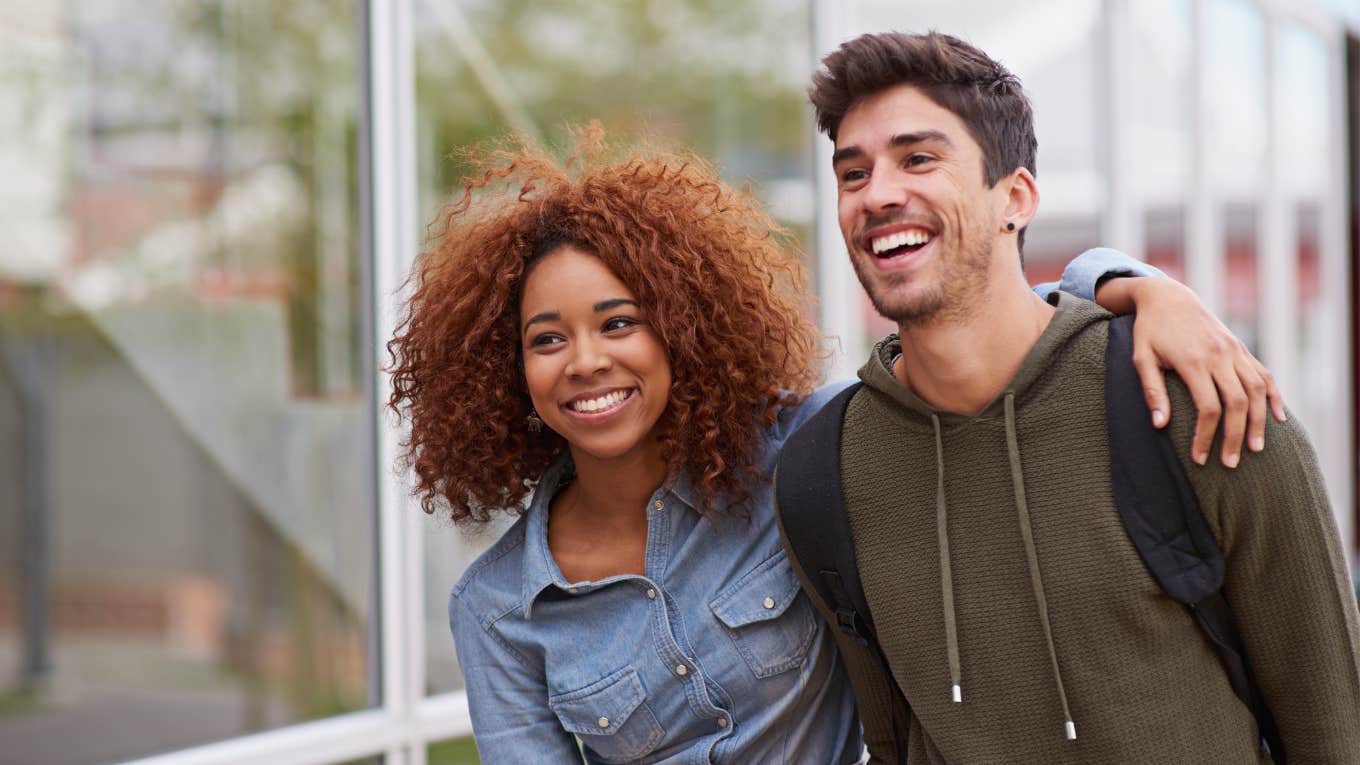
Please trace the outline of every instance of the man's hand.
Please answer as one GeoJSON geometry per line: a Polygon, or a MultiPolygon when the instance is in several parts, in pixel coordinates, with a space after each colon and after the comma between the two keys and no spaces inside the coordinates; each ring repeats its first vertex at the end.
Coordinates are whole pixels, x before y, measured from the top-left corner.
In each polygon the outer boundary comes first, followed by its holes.
{"type": "Polygon", "coordinates": [[[1279,422],[1286,421],[1283,399],[1271,374],[1223,324],[1208,311],[1189,288],[1170,278],[1131,277],[1107,279],[1097,290],[1097,302],[1109,311],[1120,315],[1135,312],[1133,361],[1140,377],[1155,427],[1163,428],[1171,416],[1163,369],[1174,369],[1184,381],[1199,411],[1190,455],[1199,464],[1204,465],[1221,415],[1223,422],[1222,464],[1231,468],[1239,463],[1244,433],[1248,446],[1253,452],[1264,449],[1267,407],[1279,422]]]}

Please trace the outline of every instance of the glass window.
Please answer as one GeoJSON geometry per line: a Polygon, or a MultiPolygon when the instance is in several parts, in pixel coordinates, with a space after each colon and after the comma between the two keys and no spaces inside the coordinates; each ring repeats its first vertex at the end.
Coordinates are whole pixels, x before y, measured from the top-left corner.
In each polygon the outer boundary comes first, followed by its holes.
{"type": "Polygon", "coordinates": [[[1126,133],[1132,157],[1128,164],[1134,201],[1142,208],[1146,260],[1176,278],[1185,279],[1185,205],[1191,167],[1193,98],[1191,83],[1193,72],[1191,9],[1189,0],[1149,0],[1128,5],[1132,26],[1130,75],[1133,93],[1133,108],[1128,111],[1133,124],[1126,133]]]}
{"type": "MultiPolygon", "coordinates": [[[[567,125],[599,119],[611,135],[630,141],[644,136],[693,149],[717,162],[725,179],[742,185],[748,182],[773,215],[807,246],[813,245],[812,124],[804,93],[810,74],[810,5],[802,0],[735,0],[718,4],[701,0],[654,3],[583,3],[564,0],[422,0],[416,3],[418,162],[421,177],[420,206],[423,222],[432,221],[437,205],[449,199],[465,169],[457,151],[515,129],[557,146],[565,142],[567,125]]],[[[430,519],[426,531],[426,603],[428,688],[434,693],[462,687],[447,624],[447,594],[464,567],[497,536],[498,529],[467,536],[440,519],[430,519]]]]}
{"type": "Polygon", "coordinates": [[[1332,163],[1328,152],[1331,86],[1326,44],[1315,32],[1294,23],[1281,23],[1277,40],[1276,76],[1278,87],[1275,108],[1280,112],[1280,142],[1286,159],[1281,164],[1281,182],[1293,217],[1296,239],[1293,252],[1281,254],[1295,259],[1297,284],[1293,356],[1294,373],[1289,377],[1295,389],[1288,391],[1290,403],[1314,432],[1325,432],[1329,412],[1337,411],[1345,394],[1337,382],[1341,377],[1337,370],[1335,339],[1328,337],[1320,253],[1322,202],[1328,191],[1332,163]]]}
{"type": "Polygon", "coordinates": [[[1258,261],[1261,178],[1268,161],[1265,42],[1265,22],[1259,10],[1249,0],[1208,0],[1205,10],[1206,82],[1213,84],[1203,91],[1208,103],[1206,159],[1211,189],[1220,206],[1224,239],[1223,306],[1225,324],[1256,353],[1258,349],[1259,296],[1258,261]]]}
{"type": "Polygon", "coordinates": [[[344,0],[261,3],[81,1],[31,4],[0,28],[0,216],[16,235],[0,257],[0,607],[0,759],[16,762],[103,762],[147,755],[365,707],[375,695],[372,409],[368,393],[357,207],[358,5],[344,0]]]}

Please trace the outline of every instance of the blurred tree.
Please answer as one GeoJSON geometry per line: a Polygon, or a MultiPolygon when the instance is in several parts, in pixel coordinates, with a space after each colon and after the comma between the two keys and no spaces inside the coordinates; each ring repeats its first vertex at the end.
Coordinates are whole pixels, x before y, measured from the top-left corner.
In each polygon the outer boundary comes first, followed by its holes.
{"type": "Polygon", "coordinates": [[[438,171],[427,186],[446,194],[466,169],[451,151],[503,134],[512,127],[505,103],[524,114],[549,143],[561,142],[566,124],[598,119],[614,133],[630,136],[645,134],[693,148],[718,162],[729,181],[809,177],[810,120],[803,91],[810,55],[808,3],[789,0],[637,0],[591,3],[560,0],[466,0],[452,14],[432,0],[417,3],[418,95],[424,136],[422,165],[438,171]],[[481,44],[461,47],[455,41],[469,36],[481,44]]]}

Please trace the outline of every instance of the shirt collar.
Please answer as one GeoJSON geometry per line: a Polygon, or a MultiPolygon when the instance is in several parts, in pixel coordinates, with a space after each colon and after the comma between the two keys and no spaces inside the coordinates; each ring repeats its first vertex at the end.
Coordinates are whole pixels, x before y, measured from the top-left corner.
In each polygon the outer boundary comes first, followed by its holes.
{"type": "Polygon", "coordinates": [[[553,499],[560,488],[574,476],[574,466],[568,452],[564,450],[553,461],[538,482],[527,513],[526,525],[525,554],[523,561],[522,588],[523,615],[526,620],[530,618],[532,605],[539,594],[551,584],[566,590],[568,584],[550,553],[547,538],[547,530],[549,511],[553,499]]]}
{"type": "MultiPolygon", "coordinates": [[[[553,461],[539,480],[526,514],[525,541],[525,554],[523,559],[522,586],[523,617],[530,620],[532,607],[538,596],[551,585],[566,591],[570,585],[553,558],[548,544],[547,531],[551,502],[560,489],[575,476],[574,464],[568,451],[564,450],[553,461]]],[[[668,494],[692,510],[695,508],[693,486],[686,471],[679,471],[666,482],[657,494],[668,494]]]]}

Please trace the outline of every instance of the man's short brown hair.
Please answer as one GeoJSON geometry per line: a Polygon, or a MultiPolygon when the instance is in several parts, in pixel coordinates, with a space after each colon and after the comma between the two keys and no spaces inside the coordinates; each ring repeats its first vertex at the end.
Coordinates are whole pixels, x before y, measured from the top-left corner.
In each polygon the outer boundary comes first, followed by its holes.
{"type": "Polygon", "coordinates": [[[892,32],[864,35],[848,41],[822,59],[823,68],[814,74],[809,96],[815,110],[819,130],[835,141],[841,121],[856,102],[899,84],[916,87],[937,104],[958,116],[982,150],[984,178],[989,187],[1021,166],[1034,173],[1037,148],[1031,107],[1017,77],[977,48],[949,35],[939,33],[907,34],[892,32]]]}

